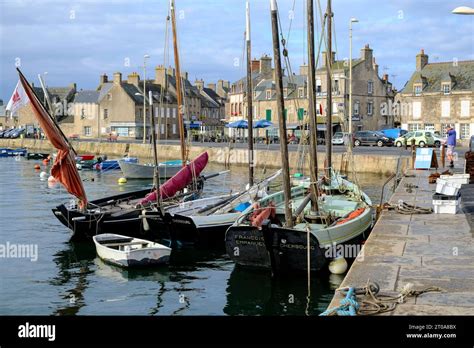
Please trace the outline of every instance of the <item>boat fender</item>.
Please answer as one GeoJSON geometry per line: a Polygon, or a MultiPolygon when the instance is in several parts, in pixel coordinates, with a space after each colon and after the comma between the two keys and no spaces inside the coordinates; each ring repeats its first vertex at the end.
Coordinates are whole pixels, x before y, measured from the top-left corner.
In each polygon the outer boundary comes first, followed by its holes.
{"type": "Polygon", "coordinates": [[[142,210],[142,216],[143,228],[145,231],[149,231],[150,229],[149,223],[148,222],[146,218],[146,210],[142,210]]]}

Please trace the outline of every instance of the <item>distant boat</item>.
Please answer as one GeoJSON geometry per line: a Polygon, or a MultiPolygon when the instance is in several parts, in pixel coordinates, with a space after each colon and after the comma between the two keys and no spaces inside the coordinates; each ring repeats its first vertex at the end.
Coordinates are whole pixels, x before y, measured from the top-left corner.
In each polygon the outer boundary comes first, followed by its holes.
{"type": "Polygon", "coordinates": [[[27,152],[27,149],[25,148],[12,149],[10,148],[1,148],[0,151],[0,157],[4,157],[21,156],[26,156],[27,152]]]}
{"type": "MultiPolygon", "coordinates": [[[[118,163],[123,173],[125,178],[130,179],[153,179],[154,175],[154,164],[141,164],[128,161],[124,160],[119,160],[118,163]]],[[[182,160],[175,160],[173,161],[161,162],[158,166],[159,173],[159,177],[164,178],[169,178],[175,175],[182,167],[182,160]]]]}
{"type": "Polygon", "coordinates": [[[26,156],[27,159],[30,160],[47,159],[50,155],[46,153],[32,153],[28,152],[26,156]]]}
{"type": "Polygon", "coordinates": [[[171,252],[171,248],[165,246],[158,243],[142,239],[129,237],[115,234],[100,234],[93,237],[94,242],[98,256],[105,261],[121,267],[129,267],[148,266],[164,264],[168,263],[171,252]]]}
{"type": "Polygon", "coordinates": [[[100,171],[107,170],[116,170],[120,169],[119,161],[121,160],[128,163],[138,163],[138,158],[132,157],[126,157],[122,159],[115,159],[105,160],[101,162],[96,163],[95,165],[95,169],[100,171]]]}

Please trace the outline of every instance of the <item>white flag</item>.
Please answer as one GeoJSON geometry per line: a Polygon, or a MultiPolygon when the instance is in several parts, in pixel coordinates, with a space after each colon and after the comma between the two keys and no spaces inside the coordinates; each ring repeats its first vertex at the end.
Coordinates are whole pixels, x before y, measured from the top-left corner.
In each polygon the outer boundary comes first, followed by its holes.
{"type": "Polygon", "coordinates": [[[6,111],[10,111],[10,115],[12,115],[20,108],[25,105],[29,102],[29,99],[23,87],[20,82],[19,80],[12,95],[6,107],[6,111]]]}

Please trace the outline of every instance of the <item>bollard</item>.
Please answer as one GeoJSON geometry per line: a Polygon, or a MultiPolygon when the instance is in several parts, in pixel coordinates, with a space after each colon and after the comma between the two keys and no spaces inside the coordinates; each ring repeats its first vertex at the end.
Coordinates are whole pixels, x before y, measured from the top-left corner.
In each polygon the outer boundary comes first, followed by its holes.
{"type": "Polygon", "coordinates": [[[412,139],[411,142],[411,147],[412,163],[412,168],[413,170],[415,166],[416,154],[415,143],[415,139],[412,139]]]}
{"type": "Polygon", "coordinates": [[[441,160],[442,168],[445,168],[445,148],[444,144],[441,144],[441,160]]]}

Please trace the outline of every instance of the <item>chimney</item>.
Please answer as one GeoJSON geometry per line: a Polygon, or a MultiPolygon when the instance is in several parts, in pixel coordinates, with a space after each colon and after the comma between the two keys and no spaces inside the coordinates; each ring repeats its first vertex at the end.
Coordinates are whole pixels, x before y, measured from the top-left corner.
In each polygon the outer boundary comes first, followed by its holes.
{"type": "Polygon", "coordinates": [[[300,75],[308,76],[309,74],[309,69],[308,65],[301,65],[300,68],[300,75]]]}
{"type": "MultiPolygon", "coordinates": [[[[195,86],[201,91],[203,90],[204,86],[204,80],[200,79],[202,80],[196,80],[195,82],[195,86]]],[[[184,78],[184,75],[183,76],[184,78]]]]}
{"type": "Polygon", "coordinates": [[[100,85],[102,85],[108,82],[108,77],[104,72],[104,74],[100,76],[100,85]]]}
{"type": "Polygon", "coordinates": [[[72,83],[68,86],[75,91],[77,90],[77,86],[76,83],[72,83]]]}
{"type": "Polygon", "coordinates": [[[155,68],[155,83],[160,85],[161,86],[165,89],[166,89],[166,84],[167,80],[166,76],[166,69],[164,66],[160,65],[155,68]]]}
{"type": "Polygon", "coordinates": [[[375,57],[373,57],[373,68],[376,75],[378,76],[378,72],[379,66],[376,62],[375,57]]]}
{"type": "Polygon", "coordinates": [[[138,86],[139,84],[140,77],[139,77],[138,73],[134,72],[130,74],[129,73],[127,80],[128,83],[133,85],[138,86]]]}
{"type": "Polygon", "coordinates": [[[262,73],[263,78],[268,79],[272,78],[273,73],[272,70],[272,58],[268,56],[264,55],[266,56],[262,56],[260,60],[260,64],[259,71],[261,75],[262,73]]]}
{"type": "Polygon", "coordinates": [[[181,75],[184,80],[188,80],[188,72],[182,72],[181,75]]]}
{"type": "Polygon", "coordinates": [[[167,75],[174,77],[175,77],[175,69],[170,66],[171,67],[168,67],[167,71],[167,75]]]}
{"type": "MultiPolygon", "coordinates": [[[[326,51],[323,51],[322,54],[322,66],[325,67],[327,63],[327,55],[326,51]]],[[[335,63],[335,57],[336,53],[333,51],[332,53],[332,57],[331,64],[335,63]]]]}
{"type": "Polygon", "coordinates": [[[225,89],[225,88],[229,89],[230,81],[218,80],[217,87],[215,91],[220,97],[225,98],[227,97],[227,93],[225,89]]]}
{"type": "Polygon", "coordinates": [[[229,89],[230,89],[230,81],[223,81],[223,87],[229,89]]]}
{"type": "Polygon", "coordinates": [[[251,72],[259,72],[260,66],[260,61],[257,59],[253,59],[251,62],[251,72]]]}
{"type": "Polygon", "coordinates": [[[113,74],[113,83],[116,85],[121,85],[122,79],[122,74],[119,72],[117,72],[113,74]]]}
{"type": "Polygon", "coordinates": [[[421,49],[420,53],[416,56],[416,71],[420,71],[428,64],[428,60],[429,56],[424,53],[424,49],[421,49]]]}
{"type": "Polygon", "coordinates": [[[361,49],[361,59],[364,60],[365,64],[365,66],[367,69],[371,69],[372,68],[373,60],[373,51],[369,46],[369,44],[366,44],[364,48],[361,49]]]}
{"type": "MultiPolygon", "coordinates": [[[[215,93],[216,89],[216,84],[214,83],[210,83],[207,85],[207,89],[208,88],[214,91],[215,93]]],[[[221,79],[220,81],[222,81],[221,79]]]]}
{"type": "Polygon", "coordinates": [[[388,82],[388,74],[384,74],[382,78],[382,79],[384,82],[388,82]]]}

